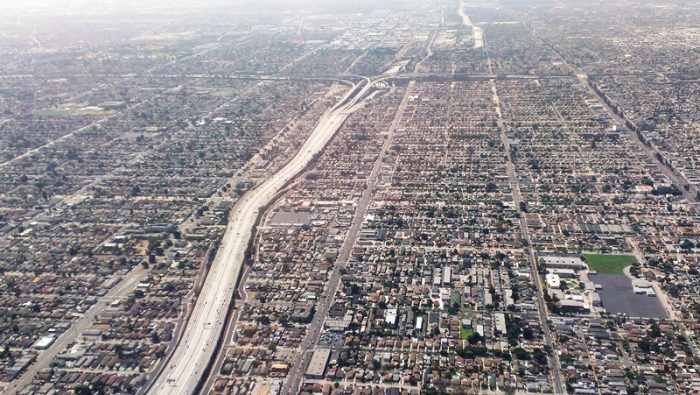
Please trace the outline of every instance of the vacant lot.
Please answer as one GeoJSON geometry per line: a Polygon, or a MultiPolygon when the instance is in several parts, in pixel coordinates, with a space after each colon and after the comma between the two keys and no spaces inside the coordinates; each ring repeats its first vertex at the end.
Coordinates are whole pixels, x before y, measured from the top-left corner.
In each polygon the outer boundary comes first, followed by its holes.
{"type": "Polygon", "coordinates": [[[623,274],[624,267],[631,265],[637,262],[636,258],[634,256],[626,255],[608,255],[586,254],[585,255],[586,262],[590,270],[594,270],[602,274],[623,274]]]}

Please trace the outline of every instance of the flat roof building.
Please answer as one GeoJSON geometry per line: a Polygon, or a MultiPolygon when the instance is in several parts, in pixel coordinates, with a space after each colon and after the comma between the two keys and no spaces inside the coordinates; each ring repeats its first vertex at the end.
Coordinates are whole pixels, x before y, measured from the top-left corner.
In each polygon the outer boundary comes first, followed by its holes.
{"type": "Polygon", "coordinates": [[[322,348],[314,351],[314,352],[305,372],[305,377],[312,379],[322,379],[328,362],[330,357],[331,350],[326,348],[322,348]]]}
{"type": "Polygon", "coordinates": [[[585,264],[580,257],[576,256],[542,256],[543,263],[546,268],[553,268],[566,269],[581,270],[586,268],[585,264]]]}
{"type": "Polygon", "coordinates": [[[56,338],[53,336],[44,336],[39,339],[35,342],[33,348],[41,350],[46,349],[53,344],[56,338]]]}
{"type": "Polygon", "coordinates": [[[547,273],[546,276],[546,281],[549,288],[554,288],[558,289],[560,287],[561,283],[559,275],[552,273],[547,273]]]}

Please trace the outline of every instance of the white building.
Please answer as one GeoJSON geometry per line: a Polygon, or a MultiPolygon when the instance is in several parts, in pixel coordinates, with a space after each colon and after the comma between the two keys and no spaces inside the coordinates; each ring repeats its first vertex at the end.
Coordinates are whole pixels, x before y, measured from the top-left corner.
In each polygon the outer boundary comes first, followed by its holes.
{"type": "Polygon", "coordinates": [[[561,281],[559,275],[552,273],[547,273],[545,277],[547,284],[549,288],[559,289],[561,284],[561,281]]]}

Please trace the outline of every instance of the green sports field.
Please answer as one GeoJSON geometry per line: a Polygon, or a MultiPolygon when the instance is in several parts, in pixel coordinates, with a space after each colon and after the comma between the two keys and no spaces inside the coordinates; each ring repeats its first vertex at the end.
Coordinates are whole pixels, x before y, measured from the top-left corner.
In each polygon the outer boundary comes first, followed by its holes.
{"type": "Polygon", "coordinates": [[[637,262],[636,257],[629,255],[610,255],[584,254],[586,262],[590,270],[594,270],[602,274],[623,274],[624,267],[631,265],[637,262]]]}
{"type": "Polygon", "coordinates": [[[460,329],[460,333],[459,335],[460,339],[466,339],[470,336],[472,335],[473,331],[471,328],[462,328],[460,329]]]}

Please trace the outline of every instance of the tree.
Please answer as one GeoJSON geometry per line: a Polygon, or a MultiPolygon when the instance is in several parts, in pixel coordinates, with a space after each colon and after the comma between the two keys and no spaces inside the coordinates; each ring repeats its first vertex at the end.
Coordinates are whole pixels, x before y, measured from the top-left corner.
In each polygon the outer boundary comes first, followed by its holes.
{"type": "Polygon", "coordinates": [[[78,395],[91,395],[95,393],[90,387],[82,385],[81,385],[75,388],[75,394],[78,395]]]}
{"type": "Polygon", "coordinates": [[[535,362],[536,362],[541,365],[546,365],[547,363],[547,356],[540,348],[534,350],[533,355],[535,362]]]}
{"type": "Polygon", "coordinates": [[[513,353],[517,359],[522,360],[528,360],[530,359],[530,355],[527,351],[522,348],[519,347],[515,349],[513,353]]]}
{"type": "Polygon", "coordinates": [[[0,353],[0,360],[4,360],[11,356],[11,354],[10,349],[8,344],[4,344],[3,347],[2,351],[0,353]]]}
{"type": "Polygon", "coordinates": [[[638,343],[639,348],[645,353],[649,353],[650,352],[652,347],[651,346],[650,342],[646,339],[641,339],[638,343]]]}
{"type": "Polygon", "coordinates": [[[685,239],[680,245],[680,247],[684,250],[690,250],[694,248],[694,243],[687,239],[685,239]]]}
{"type": "Polygon", "coordinates": [[[458,302],[455,301],[448,309],[448,310],[451,315],[455,315],[459,314],[460,310],[460,306],[458,302]]]}
{"type": "Polygon", "coordinates": [[[164,291],[170,293],[170,292],[174,292],[176,289],[175,285],[171,282],[167,282],[163,287],[164,291]]]}
{"type": "Polygon", "coordinates": [[[245,182],[241,181],[236,184],[235,189],[236,193],[240,195],[247,189],[247,185],[245,182]]]}
{"type": "Polygon", "coordinates": [[[483,338],[478,332],[474,332],[467,338],[468,342],[472,345],[474,345],[482,341],[484,339],[483,338]]]}

